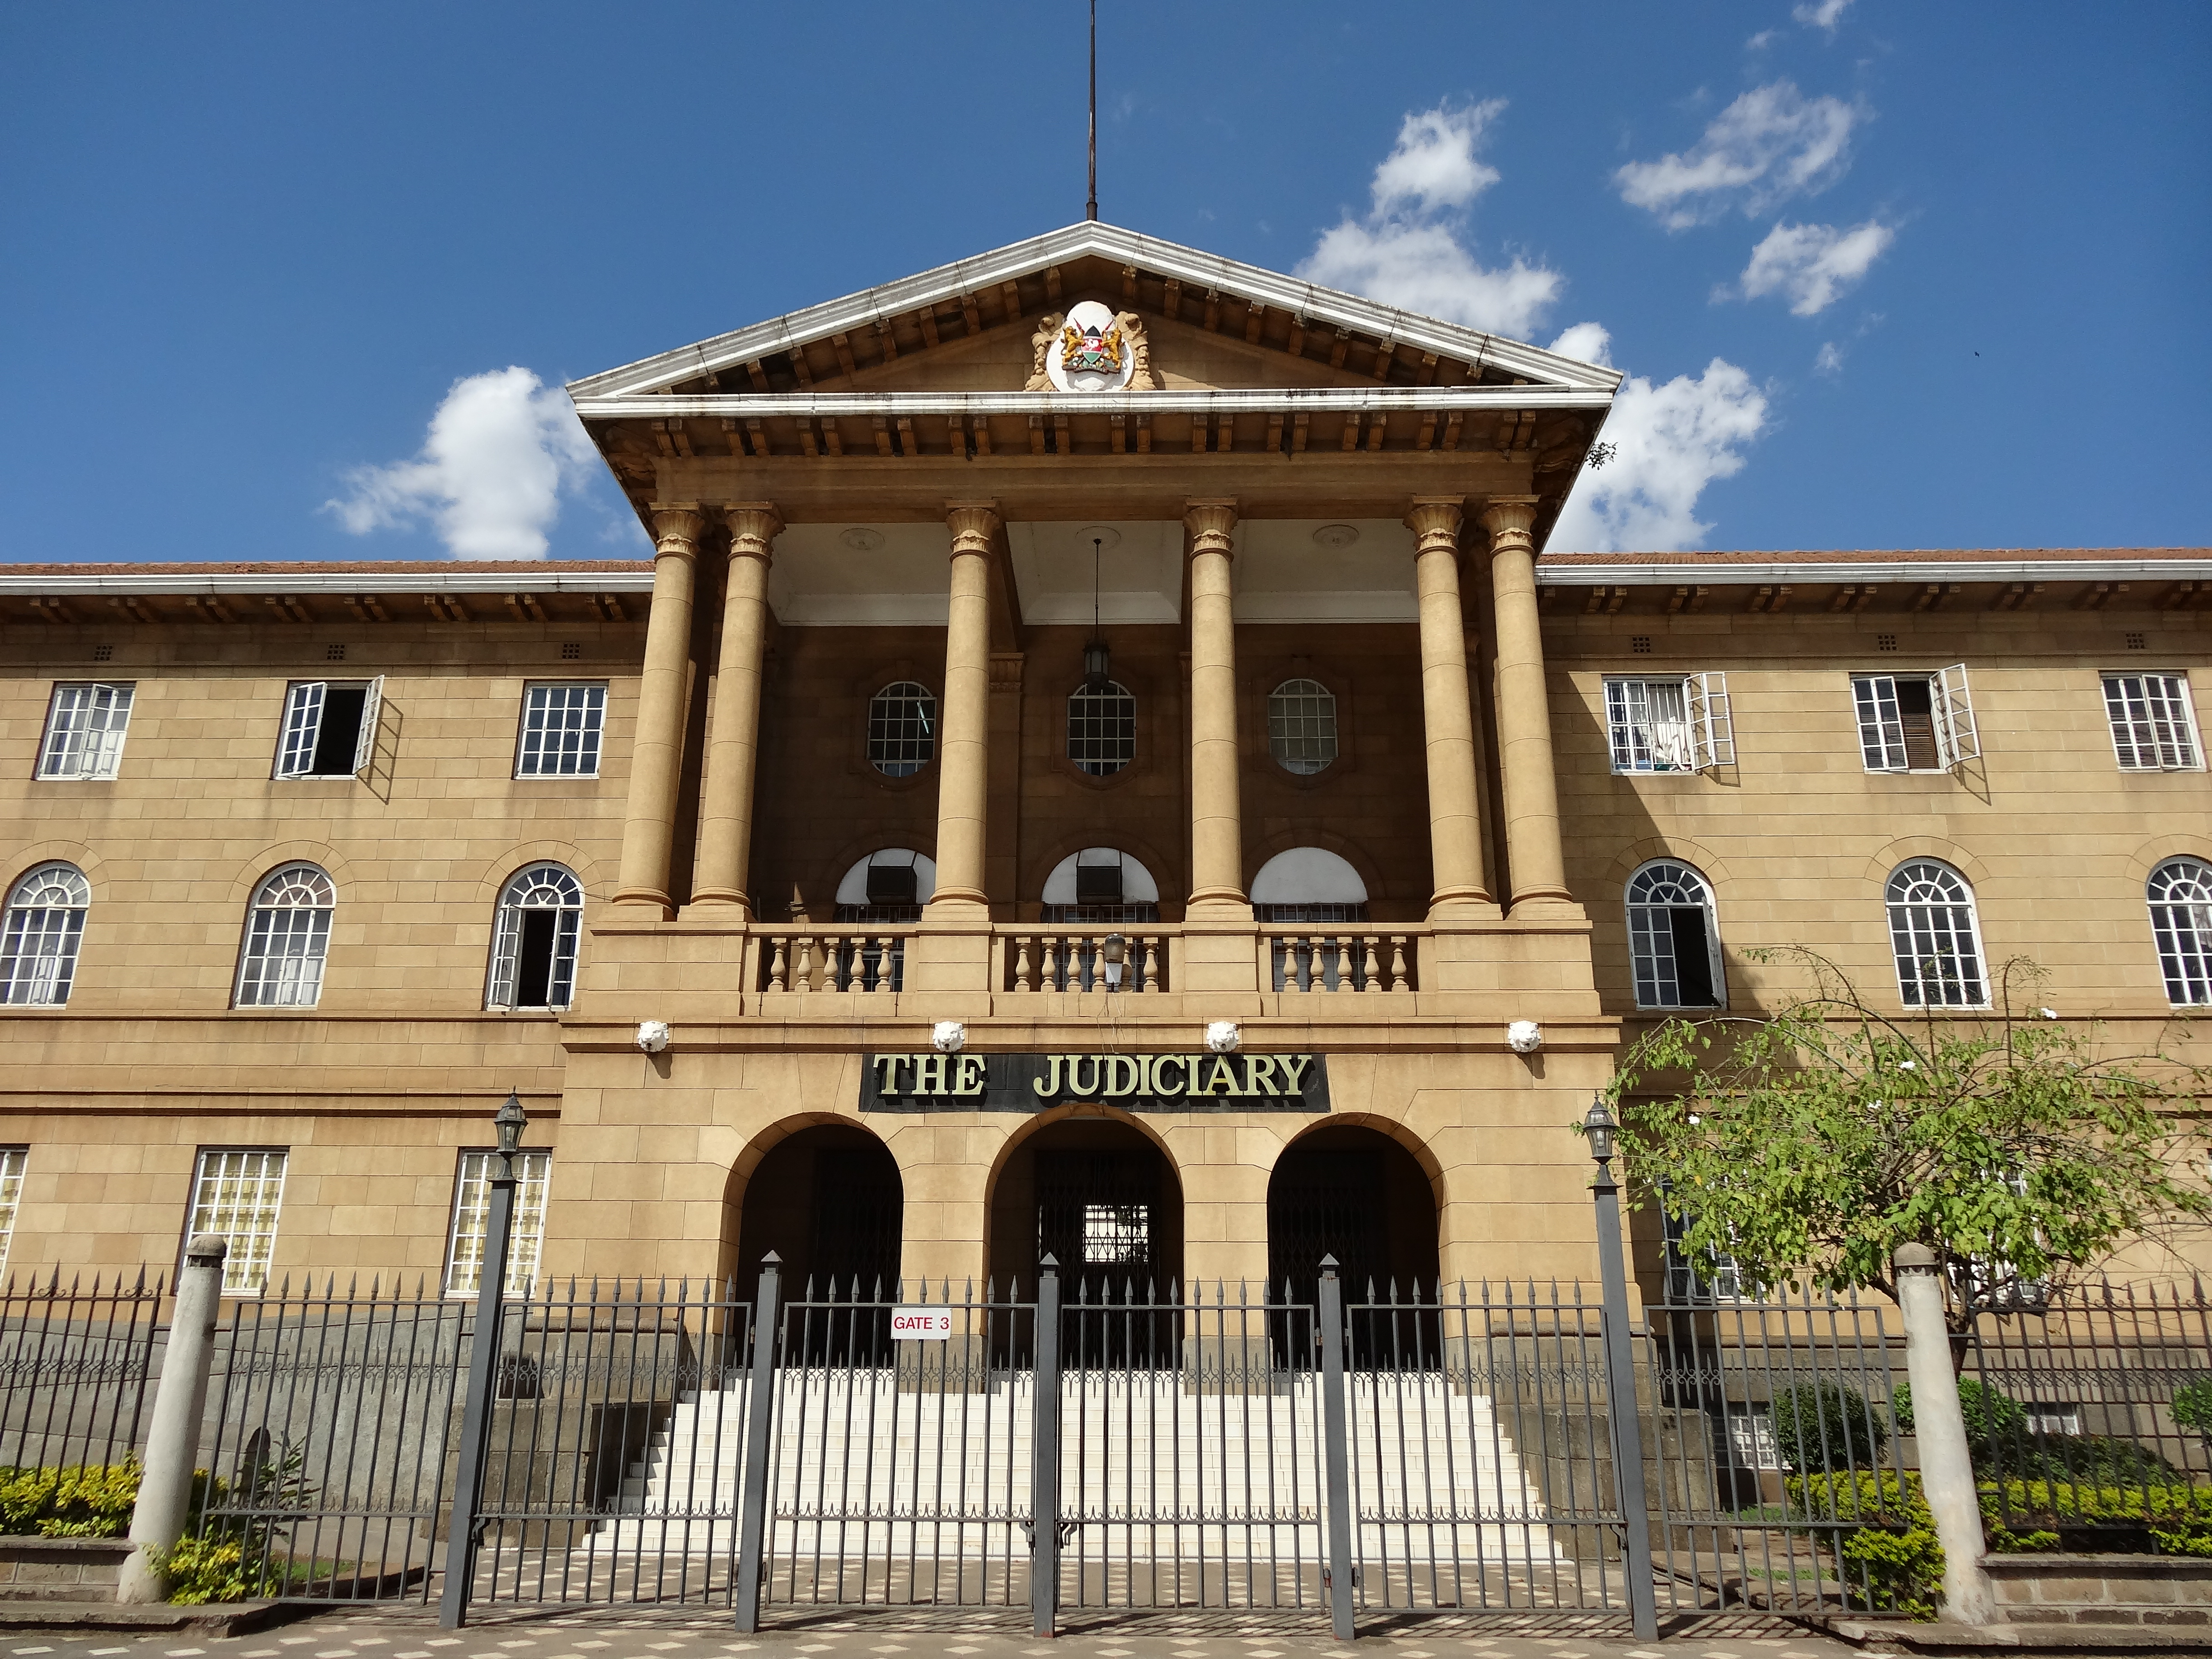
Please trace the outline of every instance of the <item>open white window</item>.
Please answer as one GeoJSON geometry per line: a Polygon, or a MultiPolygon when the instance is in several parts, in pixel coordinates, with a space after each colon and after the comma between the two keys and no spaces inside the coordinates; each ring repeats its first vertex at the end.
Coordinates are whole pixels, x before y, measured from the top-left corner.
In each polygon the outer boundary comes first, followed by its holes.
{"type": "MultiPolygon", "coordinates": [[[[445,1296],[474,1297],[481,1287],[483,1255],[489,1232],[491,1167],[495,1155],[487,1150],[462,1152],[457,1174],[444,1283],[445,1296]]],[[[545,1150],[519,1152],[512,1161],[516,1179],[513,1223],[503,1291],[509,1297],[529,1297],[536,1283],[543,1242],[550,1156],[545,1150]]]]}
{"type": "Polygon", "coordinates": [[[1709,1008],[1726,1006],[1725,982],[1711,890],[1698,871],[1676,860],[1657,860],[1638,869],[1626,887],[1626,913],[1637,1006],[1645,1008],[1709,1008]]]}
{"type": "Polygon", "coordinates": [[[56,684],[40,750],[37,776],[42,780],[106,781],[116,778],[135,690],[132,684],[83,683],[56,684]]]}
{"type": "Polygon", "coordinates": [[[1703,672],[1685,677],[1607,678],[1605,683],[1607,722],[1613,769],[1615,773],[1700,772],[1735,763],[1732,721],[1724,673],[1703,672]]]}
{"type": "Polygon", "coordinates": [[[1930,674],[1854,675],[1852,683],[1864,768],[1870,772],[1949,770],[1981,754],[1966,666],[1961,663],[1930,674]]]}
{"type": "Polygon", "coordinates": [[[493,957],[487,1006],[495,1009],[559,1010],[568,1007],[573,1000],[583,900],[581,884],[565,866],[550,862],[530,866],[510,879],[502,890],[496,907],[493,957]]]}
{"type": "Polygon", "coordinates": [[[2169,1003],[2175,1007],[2212,1006],[2212,862],[2183,856],[2161,863],[2153,872],[2146,887],[2153,931],[2169,1003]]]}
{"type": "Polygon", "coordinates": [[[2102,684],[2118,762],[2121,769],[2154,771],[2200,769],[2203,764],[2186,678],[2183,675],[2130,673],[2103,675],[2102,684]]]}
{"type": "Polygon", "coordinates": [[[368,682],[296,682],[289,690],[276,773],[279,779],[357,776],[367,771],[372,760],[384,681],[381,677],[368,682]]]}

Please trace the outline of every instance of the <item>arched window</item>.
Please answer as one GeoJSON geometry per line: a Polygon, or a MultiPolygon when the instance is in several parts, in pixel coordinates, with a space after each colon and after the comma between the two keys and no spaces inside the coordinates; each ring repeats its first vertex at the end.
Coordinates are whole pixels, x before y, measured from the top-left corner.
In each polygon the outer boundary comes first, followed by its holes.
{"type": "Polygon", "coordinates": [[[1633,874],[1626,889],[1626,913],[1634,988],[1639,1008],[1697,1008],[1725,1006],[1725,979],[1720,954],[1711,889],[1699,872],[1679,861],[1661,859],[1644,865],[1633,874]]]}
{"type": "Polygon", "coordinates": [[[511,1009],[563,1009],[573,1000],[583,898],[581,884],[570,871],[557,863],[542,863],[526,867],[507,882],[497,902],[488,1007],[511,1009]]]}
{"type": "Polygon", "coordinates": [[[238,1006],[313,1006],[319,1000],[335,904],[335,889],[327,873],[310,863],[285,865],[262,881],[251,901],[234,1000],[238,1006]]]}
{"type": "Polygon", "coordinates": [[[1886,899],[1901,1000],[1907,1007],[1939,1006],[1978,1007],[1987,1006],[1988,998],[1973,899],[1970,886],[1954,869],[1934,860],[1915,860],[1899,866],[1887,883],[1886,899]]]}
{"type": "Polygon", "coordinates": [[[1268,739],[1271,756],[1284,769],[1296,775],[1310,775],[1325,769],[1338,756],[1335,698],[1319,681],[1301,678],[1286,680],[1270,694],[1267,708],[1268,739]]]}
{"type": "Polygon", "coordinates": [[[2152,924],[2169,1001],[2174,1006],[2212,1006],[2212,863],[2185,856],[2164,862],[2153,872],[2147,888],[2152,924]]]}
{"type": "Polygon", "coordinates": [[[1085,773],[1095,776],[1108,776],[1127,768],[1133,759],[1135,728],[1135,702],[1133,695],[1118,683],[1108,681],[1097,690],[1081,685],[1069,696],[1067,706],[1067,752],[1069,760],[1085,773]]]}
{"type": "Polygon", "coordinates": [[[37,866],[23,877],[9,893],[3,924],[0,922],[0,1004],[58,1006],[66,1003],[71,988],[89,896],[89,884],[81,872],[69,863],[57,862],[37,866]]]}
{"type": "Polygon", "coordinates": [[[862,925],[900,925],[918,922],[922,908],[934,894],[935,866],[933,859],[908,848],[879,849],[860,860],[847,872],[836,890],[836,922],[862,925]]]}
{"type": "Polygon", "coordinates": [[[1158,920],[1158,888],[1147,870],[1135,859],[1110,848],[1091,848],[1069,856],[1054,868],[1043,886],[1042,920],[1048,923],[1088,925],[1156,923],[1158,920]]]}
{"type": "Polygon", "coordinates": [[[1271,923],[1348,923],[1366,921],[1368,896],[1362,877],[1346,860],[1322,848],[1290,848],[1270,858],[1254,877],[1249,893],[1257,921],[1271,923]]]}
{"type": "Polygon", "coordinates": [[[867,738],[868,759],[878,771],[890,777],[905,777],[918,772],[933,758],[937,717],[936,699],[924,685],[903,680],[884,687],[871,700],[867,738]]]}

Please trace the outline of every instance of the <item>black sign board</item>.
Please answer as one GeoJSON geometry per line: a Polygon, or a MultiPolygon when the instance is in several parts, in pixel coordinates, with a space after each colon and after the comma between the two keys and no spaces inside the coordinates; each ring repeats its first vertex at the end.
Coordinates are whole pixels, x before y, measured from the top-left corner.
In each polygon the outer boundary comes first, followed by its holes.
{"type": "Polygon", "coordinates": [[[865,1054],[860,1109],[907,1114],[940,1111],[1036,1111],[1069,1102],[1097,1102],[1137,1112],[1327,1112],[1329,1109],[1324,1056],[1310,1054],[865,1054]]]}

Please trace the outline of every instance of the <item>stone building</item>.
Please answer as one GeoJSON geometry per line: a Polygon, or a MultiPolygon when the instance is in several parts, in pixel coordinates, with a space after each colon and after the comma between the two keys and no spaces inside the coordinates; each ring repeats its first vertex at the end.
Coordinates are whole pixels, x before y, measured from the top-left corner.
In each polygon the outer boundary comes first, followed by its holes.
{"type": "Polygon", "coordinates": [[[520,1277],[747,1273],[770,1247],[803,1273],[1027,1282],[1044,1249],[1094,1275],[1306,1279],[1325,1249],[1376,1278],[1591,1273],[1587,1161],[1569,1127],[1640,1025],[1675,1008],[1754,1008],[1785,987],[1746,947],[1811,944],[1892,1006],[1971,1018],[2008,957],[2034,957],[2063,1010],[2144,1036],[2212,1001],[2212,814],[2191,686],[2205,676],[2212,551],[2185,550],[1596,556],[1546,550],[1547,532],[1601,438],[1614,373],[1111,228],[1085,224],[617,369],[570,388],[586,425],[656,544],[651,562],[24,565],[0,569],[0,1146],[9,1271],[166,1268],[189,1230],[224,1230],[238,1294],[313,1273],[473,1285],[490,1111],[513,1089],[531,1114],[520,1277]]]}

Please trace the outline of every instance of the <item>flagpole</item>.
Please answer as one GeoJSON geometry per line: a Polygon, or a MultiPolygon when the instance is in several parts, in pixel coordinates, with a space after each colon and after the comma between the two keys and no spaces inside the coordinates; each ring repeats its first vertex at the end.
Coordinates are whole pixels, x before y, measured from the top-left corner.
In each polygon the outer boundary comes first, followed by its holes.
{"type": "Polygon", "coordinates": [[[1096,40],[1097,0],[1091,0],[1090,13],[1090,118],[1088,150],[1089,169],[1089,188],[1086,216],[1088,222],[1097,222],[1098,218],[1097,191],[1096,136],[1097,91],[1097,54],[1096,40]]]}

